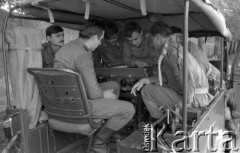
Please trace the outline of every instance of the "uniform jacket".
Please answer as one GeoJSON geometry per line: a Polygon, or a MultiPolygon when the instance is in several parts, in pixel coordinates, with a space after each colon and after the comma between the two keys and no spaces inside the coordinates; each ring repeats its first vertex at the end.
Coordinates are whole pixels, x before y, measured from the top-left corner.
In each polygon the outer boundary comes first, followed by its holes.
{"type": "Polygon", "coordinates": [[[188,47],[189,51],[198,62],[200,66],[203,70],[206,75],[207,75],[208,79],[213,80],[217,82],[220,82],[220,71],[214,66],[210,63],[209,62],[209,61],[205,53],[204,54],[204,50],[198,45],[190,41],[188,43],[188,47]]]}
{"type": "Polygon", "coordinates": [[[61,68],[70,69],[80,74],[81,74],[83,81],[87,94],[88,99],[93,100],[95,99],[99,99],[103,98],[103,92],[99,86],[99,85],[97,81],[92,57],[92,53],[88,49],[83,43],[80,38],[77,39],[72,41],[66,44],[62,47],[59,50],[55,55],[54,68],[61,68]]]}
{"type": "Polygon", "coordinates": [[[135,66],[135,61],[138,60],[143,61],[149,65],[156,65],[158,60],[157,52],[154,47],[152,43],[151,38],[146,36],[143,36],[142,42],[140,46],[139,47],[135,47],[132,45],[126,40],[124,40],[123,45],[123,54],[122,56],[123,60],[123,64],[125,64],[129,66],[135,66]]]}
{"type": "Polygon", "coordinates": [[[45,68],[53,68],[55,55],[54,51],[50,43],[47,42],[47,43],[42,44],[42,51],[41,49],[42,57],[42,67],[45,68]]]}
{"type": "MultiPolygon", "coordinates": [[[[187,59],[188,65],[187,63],[188,77],[188,84],[187,88],[188,90],[187,97],[187,101],[188,107],[200,107],[207,106],[213,98],[213,96],[208,93],[209,83],[208,85],[208,80],[204,72],[194,57],[188,52],[187,53],[187,59]]],[[[163,58],[162,65],[162,74],[164,78],[165,76],[165,81],[162,83],[165,83],[165,86],[174,90],[181,95],[183,94],[183,53],[183,47],[179,44],[172,42],[170,42],[167,48],[167,55],[163,58]]]]}
{"type": "Polygon", "coordinates": [[[114,64],[118,65],[122,64],[122,59],[123,41],[124,37],[122,33],[119,34],[119,39],[117,44],[113,45],[105,39],[103,39],[100,46],[94,52],[94,63],[96,58],[96,61],[96,62],[100,60],[97,60],[98,59],[100,58],[96,57],[96,54],[98,54],[102,60],[103,64],[109,65],[110,64],[114,64]]]}

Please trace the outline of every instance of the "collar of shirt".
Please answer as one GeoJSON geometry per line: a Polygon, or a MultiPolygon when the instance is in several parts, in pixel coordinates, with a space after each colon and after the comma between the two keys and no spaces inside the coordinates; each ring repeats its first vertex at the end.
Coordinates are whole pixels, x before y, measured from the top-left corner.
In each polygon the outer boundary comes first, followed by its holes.
{"type": "Polygon", "coordinates": [[[169,45],[169,39],[167,39],[166,44],[165,42],[164,46],[162,50],[162,54],[167,55],[167,49],[169,45]]]}
{"type": "Polygon", "coordinates": [[[83,41],[81,38],[79,38],[83,45],[83,46],[86,50],[87,51],[92,55],[93,55],[92,52],[83,41]]]}
{"type": "Polygon", "coordinates": [[[169,46],[169,42],[170,44],[169,39],[167,39],[166,43],[164,45],[159,51],[161,51],[160,54],[160,55],[163,54],[166,56],[167,54],[167,50],[169,46]]]}
{"type": "Polygon", "coordinates": [[[46,50],[46,52],[50,55],[55,55],[54,51],[50,42],[47,42],[42,45],[43,48],[42,49],[46,50]]]}

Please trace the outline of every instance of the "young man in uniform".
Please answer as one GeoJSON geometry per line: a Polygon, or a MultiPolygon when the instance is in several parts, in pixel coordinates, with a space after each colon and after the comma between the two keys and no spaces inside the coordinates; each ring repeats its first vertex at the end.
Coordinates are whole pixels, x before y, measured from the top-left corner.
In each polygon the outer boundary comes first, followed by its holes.
{"type": "MultiPolygon", "coordinates": [[[[135,94],[136,90],[140,90],[143,86],[143,88],[141,92],[144,102],[152,117],[159,119],[163,114],[160,108],[167,108],[173,110],[177,107],[181,107],[182,102],[183,90],[183,62],[182,56],[183,48],[181,44],[170,41],[170,36],[172,32],[169,26],[159,21],[153,24],[151,28],[151,34],[154,46],[158,50],[160,54],[158,65],[159,71],[159,76],[153,76],[149,78],[144,78],[142,79],[134,85],[131,92],[135,94]]],[[[196,107],[202,107],[207,106],[212,101],[213,97],[208,91],[209,86],[207,77],[194,57],[189,53],[187,53],[188,84],[187,89],[188,89],[187,96],[187,108],[196,107]]]]}
{"type": "Polygon", "coordinates": [[[41,49],[42,54],[42,58],[43,68],[51,68],[53,67],[55,55],[58,50],[64,45],[64,31],[60,26],[56,25],[49,25],[51,26],[47,27],[45,32],[46,34],[46,38],[48,42],[44,43],[42,46],[42,51],[41,49]]]}
{"type": "MultiPolygon", "coordinates": [[[[42,52],[42,67],[45,68],[53,68],[55,55],[58,50],[64,45],[64,31],[60,26],[56,25],[51,25],[47,27],[45,31],[47,42],[43,44],[42,45],[41,54],[42,52]]],[[[39,117],[39,123],[41,123],[49,118],[45,111],[42,110],[39,117]]],[[[44,109],[43,107],[42,109],[44,109]]]]}
{"type": "MultiPolygon", "coordinates": [[[[214,66],[210,63],[205,53],[203,48],[196,44],[190,41],[189,40],[188,47],[189,51],[198,62],[201,67],[206,75],[208,79],[214,81],[215,84],[220,85],[220,71],[214,66]]],[[[232,97],[228,97],[230,96],[234,96],[234,90],[232,89],[230,89],[225,96],[226,100],[225,107],[225,125],[228,130],[233,132],[236,136],[238,136],[240,132],[239,125],[237,127],[234,123],[231,115],[234,110],[236,110],[236,104],[232,97]]]]}
{"type": "Polygon", "coordinates": [[[99,21],[90,21],[85,24],[83,28],[80,32],[80,38],[72,41],[63,46],[56,54],[54,65],[55,68],[63,68],[70,69],[80,74],[82,77],[91,109],[91,114],[93,118],[98,118],[107,119],[105,124],[95,135],[91,149],[92,153],[107,153],[107,147],[106,143],[117,131],[123,127],[130,121],[134,114],[135,110],[132,104],[124,101],[118,100],[118,96],[120,91],[120,88],[117,82],[107,82],[100,84],[98,84],[95,73],[94,66],[92,58],[92,52],[100,45],[102,40],[104,36],[104,29],[102,25],[99,21]]]}
{"type": "Polygon", "coordinates": [[[157,63],[157,53],[152,44],[151,39],[148,35],[144,33],[144,32],[139,25],[135,22],[131,22],[127,23],[124,29],[124,34],[126,38],[123,44],[123,54],[122,56],[123,60],[123,64],[124,64],[131,67],[137,66],[138,67],[144,67],[150,65],[156,65],[157,63]]]}
{"type": "MultiPolygon", "coordinates": [[[[204,72],[208,79],[208,80],[213,81],[215,86],[219,86],[220,84],[220,71],[214,66],[210,63],[206,54],[206,48],[201,47],[203,46],[198,45],[191,41],[189,41],[188,44],[188,50],[191,55],[195,58],[204,72]]],[[[233,132],[236,136],[239,135],[240,131],[239,126],[236,126],[233,121],[231,116],[232,112],[236,109],[236,104],[232,97],[234,94],[234,90],[230,89],[225,96],[226,101],[225,105],[225,125],[228,130],[233,132]]],[[[182,44],[182,35],[180,34],[178,34],[176,38],[177,41],[182,44]]]]}
{"type": "MultiPolygon", "coordinates": [[[[101,44],[96,50],[93,55],[97,54],[95,57],[96,60],[94,60],[95,63],[101,61],[98,59],[101,59],[103,63],[103,65],[111,67],[112,66],[121,65],[122,63],[122,58],[123,40],[124,38],[122,34],[119,34],[119,30],[117,24],[114,22],[110,20],[108,20],[104,22],[105,32],[105,36],[101,44]],[[96,56],[99,56],[97,59],[96,56]]],[[[95,65],[97,65],[96,63],[95,65]]]]}

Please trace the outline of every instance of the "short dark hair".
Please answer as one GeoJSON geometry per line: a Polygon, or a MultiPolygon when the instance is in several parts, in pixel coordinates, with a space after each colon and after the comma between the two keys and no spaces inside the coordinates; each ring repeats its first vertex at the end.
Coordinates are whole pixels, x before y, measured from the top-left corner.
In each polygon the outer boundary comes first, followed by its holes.
{"type": "Polygon", "coordinates": [[[152,26],[151,25],[150,32],[152,36],[156,36],[156,34],[159,34],[163,36],[164,37],[169,37],[172,33],[172,31],[170,27],[164,23],[160,21],[155,22],[152,26]]]}
{"type": "Polygon", "coordinates": [[[51,26],[47,27],[45,32],[46,36],[47,38],[47,36],[51,36],[51,34],[54,34],[65,31],[63,29],[63,28],[57,25],[49,25],[51,26]]]}
{"type": "Polygon", "coordinates": [[[105,37],[108,41],[109,40],[115,35],[113,34],[118,34],[118,28],[117,24],[113,21],[109,20],[110,21],[106,21],[104,22],[105,28],[105,37]]]}
{"type": "Polygon", "coordinates": [[[135,31],[136,32],[140,33],[142,29],[141,28],[138,23],[134,22],[131,22],[127,23],[124,29],[124,35],[127,37],[132,37],[132,35],[135,31]]]}
{"type": "Polygon", "coordinates": [[[83,27],[80,31],[79,33],[79,37],[86,39],[88,39],[95,35],[97,35],[99,39],[102,36],[104,29],[103,23],[101,21],[97,20],[90,20],[86,22],[83,27]]]}

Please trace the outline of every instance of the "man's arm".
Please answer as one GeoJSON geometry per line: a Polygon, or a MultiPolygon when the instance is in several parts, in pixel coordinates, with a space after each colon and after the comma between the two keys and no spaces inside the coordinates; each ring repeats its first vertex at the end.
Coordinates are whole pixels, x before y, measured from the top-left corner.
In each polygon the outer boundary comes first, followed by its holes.
{"type": "MultiPolygon", "coordinates": [[[[147,64],[148,65],[156,65],[157,63],[157,58],[149,56],[148,57],[142,58],[138,58],[136,61],[140,61],[147,64]]],[[[135,63],[136,63],[137,62],[135,62],[135,63]]]]}
{"type": "MultiPolygon", "coordinates": [[[[183,89],[183,75],[182,70],[183,72],[182,68],[183,64],[182,58],[181,60],[179,56],[178,58],[178,50],[174,50],[174,48],[170,48],[169,50],[168,48],[168,54],[167,59],[168,57],[167,61],[170,67],[173,71],[173,75],[174,75],[177,81],[180,88],[181,89],[183,89]]],[[[179,54],[181,54],[180,52],[179,54]]]]}
{"type": "Polygon", "coordinates": [[[159,79],[157,75],[153,75],[155,76],[151,76],[148,78],[151,84],[158,84],[159,83],[159,79]]]}
{"type": "Polygon", "coordinates": [[[75,64],[74,66],[77,72],[78,72],[81,74],[85,87],[87,95],[90,100],[99,99],[103,98],[103,92],[99,87],[96,77],[95,71],[93,66],[93,62],[90,54],[86,52],[87,53],[82,54],[82,55],[77,57],[74,64],[75,64]]]}
{"type": "Polygon", "coordinates": [[[114,55],[113,55],[115,51],[114,48],[113,48],[108,44],[105,42],[103,42],[98,48],[98,50],[102,58],[104,64],[106,65],[115,63],[115,59],[114,55]]]}
{"type": "Polygon", "coordinates": [[[145,42],[144,52],[146,52],[147,56],[147,57],[139,59],[142,61],[148,64],[149,65],[154,65],[158,64],[158,59],[160,55],[160,51],[159,53],[154,47],[151,39],[149,38],[151,37],[147,37],[146,39],[145,37],[145,40],[144,44],[145,42]]]}
{"type": "MultiPolygon", "coordinates": [[[[176,91],[178,92],[182,94],[183,94],[183,60],[177,55],[182,54],[182,50],[180,49],[175,52],[173,51],[169,58],[169,59],[168,63],[173,70],[173,74],[175,77],[177,81],[180,91],[176,91]]],[[[187,90],[188,88],[187,97],[187,104],[190,105],[192,103],[194,95],[194,88],[192,87],[196,86],[194,84],[194,80],[193,76],[190,72],[191,70],[189,66],[188,69],[188,83],[187,90]]],[[[190,62],[187,57],[187,59],[189,64],[190,64],[190,62]]],[[[189,56],[189,55],[190,54],[186,55],[189,56]]],[[[193,64],[192,66],[194,66],[193,64]]]]}
{"type": "Polygon", "coordinates": [[[140,60],[148,64],[149,65],[154,65],[158,64],[158,59],[160,55],[156,50],[154,47],[149,44],[148,43],[147,50],[146,48],[147,54],[148,56],[144,58],[141,58],[140,60]]]}
{"type": "Polygon", "coordinates": [[[153,65],[157,65],[158,63],[158,59],[160,55],[153,47],[150,47],[149,50],[149,57],[150,61],[146,64],[153,65]]]}
{"type": "Polygon", "coordinates": [[[52,49],[48,46],[51,44],[46,43],[41,46],[44,48],[41,49],[42,59],[42,67],[45,68],[52,68],[53,66],[54,61],[54,57],[51,57],[48,52],[51,52],[48,50],[52,49]]]}
{"type": "Polygon", "coordinates": [[[93,56],[92,59],[93,57],[94,67],[101,67],[101,58],[102,58],[99,50],[99,46],[93,53],[93,56]]]}
{"type": "Polygon", "coordinates": [[[122,58],[123,64],[126,64],[128,66],[135,66],[136,59],[132,59],[132,56],[130,46],[128,42],[126,41],[124,41],[123,44],[123,49],[122,58]]]}
{"type": "Polygon", "coordinates": [[[210,79],[211,79],[215,81],[216,82],[220,82],[220,71],[214,66],[210,63],[209,64],[211,68],[211,71],[209,75],[207,76],[209,80],[210,79]]]}

